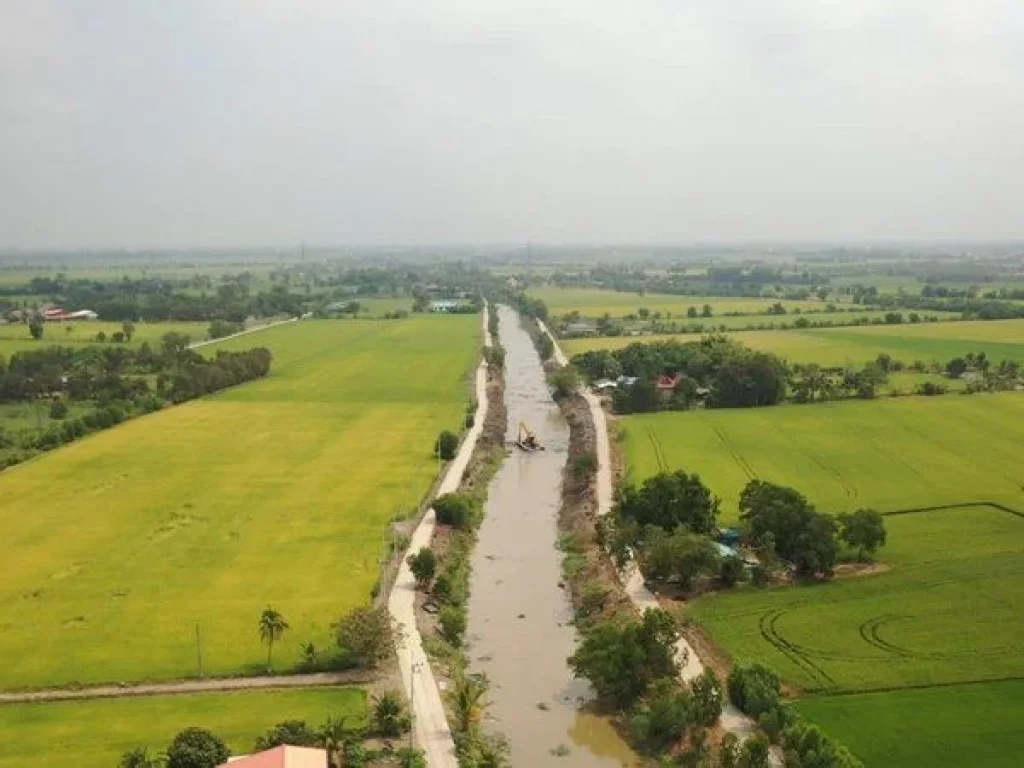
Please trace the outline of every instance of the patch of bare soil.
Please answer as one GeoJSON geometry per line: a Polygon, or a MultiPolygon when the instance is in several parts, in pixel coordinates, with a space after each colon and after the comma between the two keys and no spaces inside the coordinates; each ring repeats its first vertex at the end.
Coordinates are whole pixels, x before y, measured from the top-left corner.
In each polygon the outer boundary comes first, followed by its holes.
{"type": "Polygon", "coordinates": [[[871,576],[889,571],[891,568],[890,564],[879,562],[863,562],[861,563],[844,563],[837,566],[834,571],[834,578],[838,579],[871,576]]]}

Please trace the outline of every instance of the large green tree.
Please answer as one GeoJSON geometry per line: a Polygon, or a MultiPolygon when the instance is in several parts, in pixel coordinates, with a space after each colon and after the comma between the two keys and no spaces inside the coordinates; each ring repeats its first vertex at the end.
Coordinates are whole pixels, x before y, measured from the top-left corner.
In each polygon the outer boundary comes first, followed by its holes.
{"type": "Polygon", "coordinates": [[[681,469],[674,472],[661,472],[645,480],[639,488],[629,485],[624,488],[617,506],[618,515],[642,525],[653,525],[668,531],[682,528],[691,532],[708,534],[714,532],[720,502],[701,481],[697,474],[688,474],[681,469]]]}
{"type": "Polygon", "coordinates": [[[863,560],[867,554],[871,554],[885,544],[887,536],[883,516],[877,511],[865,508],[861,508],[852,513],[844,513],[839,515],[840,537],[846,544],[857,550],[859,560],[863,560]]]}

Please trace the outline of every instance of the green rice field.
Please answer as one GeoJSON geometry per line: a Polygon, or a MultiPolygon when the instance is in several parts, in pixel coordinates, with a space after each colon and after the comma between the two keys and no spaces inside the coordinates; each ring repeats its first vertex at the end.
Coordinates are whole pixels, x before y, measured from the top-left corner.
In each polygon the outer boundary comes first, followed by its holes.
{"type": "Polygon", "coordinates": [[[1021,643],[1019,621],[1024,612],[1024,516],[991,506],[971,506],[887,516],[888,543],[878,556],[890,569],[883,573],[808,586],[742,589],[698,600],[689,611],[738,662],[761,661],[779,672],[786,681],[807,691],[828,693],[929,686],[1024,677],[1024,647],[1021,643]]]}
{"type": "MultiPolygon", "coordinates": [[[[652,312],[671,312],[673,317],[685,318],[687,310],[691,306],[700,311],[704,304],[710,304],[716,316],[731,312],[755,314],[766,310],[779,300],[773,299],[691,296],[628,293],[608,290],[580,288],[539,288],[530,290],[530,296],[544,301],[551,317],[575,311],[586,317],[599,317],[607,313],[614,318],[637,312],[638,308],[645,307],[652,312]]],[[[818,300],[802,301],[780,300],[788,312],[796,308],[824,310],[826,303],[818,300]]]]}
{"type": "Polygon", "coordinates": [[[275,355],[270,377],[144,417],[73,443],[0,474],[0,559],[5,566],[0,588],[0,687],[19,687],[183,677],[195,674],[196,626],[201,630],[205,672],[211,675],[261,671],[266,655],[255,628],[259,612],[269,604],[282,612],[292,627],[275,650],[276,667],[286,670],[297,661],[299,644],[309,641],[326,650],[332,645],[330,624],[349,608],[368,599],[389,541],[389,520],[417,506],[438,472],[431,445],[440,429],[459,429],[470,392],[468,376],[480,351],[479,316],[420,316],[403,321],[301,321],[203,348],[207,352],[267,345],[275,355]]]}
{"type": "Polygon", "coordinates": [[[1021,714],[1024,709],[1024,680],[1005,681],[832,697],[815,697],[799,701],[793,706],[855,752],[867,766],[958,768],[970,765],[991,768],[1011,768],[1020,764],[1021,714]]]}
{"type": "Polygon", "coordinates": [[[147,747],[151,755],[164,750],[176,733],[186,727],[195,725],[209,729],[223,738],[234,756],[252,752],[255,740],[275,724],[287,719],[304,720],[313,727],[319,727],[329,717],[349,716],[354,724],[364,720],[366,704],[363,690],[347,688],[311,688],[302,690],[255,691],[164,696],[0,706],[0,768],[22,768],[29,765],[73,765],[77,768],[114,768],[124,752],[137,747],[147,747]]]}
{"type": "MultiPolygon", "coordinates": [[[[880,353],[887,353],[909,365],[915,361],[944,363],[954,357],[970,352],[984,352],[993,361],[1008,359],[1024,361],[1024,320],[927,323],[882,326],[752,331],[732,333],[733,338],[752,348],[773,352],[793,363],[818,363],[824,365],[862,364],[875,359],[880,353]]],[[[616,349],[638,341],[647,342],[672,338],[685,342],[695,340],[696,336],[685,334],[673,336],[619,337],[563,340],[559,343],[569,356],[591,349],[616,349]]]]}
{"type": "Polygon", "coordinates": [[[757,478],[797,488],[824,511],[838,512],[866,506],[888,511],[915,507],[991,500],[1024,510],[1024,464],[1021,460],[1021,446],[1024,442],[1024,395],[1015,393],[932,398],[919,397],[795,405],[736,410],[704,410],[638,415],[620,419],[625,435],[625,455],[632,475],[637,481],[664,468],[681,468],[699,473],[706,484],[721,498],[723,519],[736,520],[739,493],[750,479],[757,478]]]}

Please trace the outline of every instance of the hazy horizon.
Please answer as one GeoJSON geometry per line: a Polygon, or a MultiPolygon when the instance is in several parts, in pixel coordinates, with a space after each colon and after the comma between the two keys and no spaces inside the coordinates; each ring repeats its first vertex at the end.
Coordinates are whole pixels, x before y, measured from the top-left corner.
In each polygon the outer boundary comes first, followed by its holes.
{"type": "Polygon", "coordinates": [[[0,148],[0,250],[210,250],[339,247],[628,247],[828,246],[1002,244],[1024,240],[1019,204],[1024,197],[1024,6],[1010,0],[872,0],[856,4],[737,0],[607,2],[499,0],[484,5],[466,0],[399,0],[387,5],[324,0],[190,0],[149,6],[123,0],[0,0],[0,110],[6,133],[0,148]]]}

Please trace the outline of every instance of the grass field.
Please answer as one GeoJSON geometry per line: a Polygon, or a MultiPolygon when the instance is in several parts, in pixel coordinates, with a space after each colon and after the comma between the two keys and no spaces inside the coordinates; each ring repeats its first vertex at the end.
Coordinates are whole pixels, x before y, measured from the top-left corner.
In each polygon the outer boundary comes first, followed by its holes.
{"type": "Polygon", "coordinates": [[[275,724],[287,719],[300,719],[317,728],[329,716],[349,715],[357,721],[365,717],[365,695],[361,690],[341,688],[232,693],[171,696],[0,706],[0,768],[22,768],[28,765],[73,765],[77,768],[113,768],[124,751],[146,745],[152,754],[163,750],[177,732],[191,725],[205,727],[219,735],[235,755],[250,753],[256,738],[275,724]]]}
{"type": "Polygon", "coordinates": [[[698,472],[706,484],[722,499],[723,518],[735,521],[739,492],[754,477],[798,488],[824,511],[835,512],[869,506],[881,511],[978,501],[997,501],[1024,510],[1024,464],[1021,460],[1021,446],[1024,441],[1024,394],[1007,393],[936,398],[918,397],[731,410],[705,410],[632,416],[620,420],[626,432],[625,455],[633,477],[639,480],[666,467],[698,472]]]}
{"type": "Polygon", "coordinates": [[[808,690],[824,692],[896,688],[1024,677],[1024,647],[1021,643],[1019,622],[1024,610],[1024,518],[993,507],[978,506],[887,516],[888,543],[879,556],[892,570],[876,575],[838,580],[806,587],[749,588],[696,601],[690,612],[738,662],[758,660],[777,670],[788,681],[808,690]]]}
{"type": "Polygon", "coordinates": [[[1020,765],[1021,713],[1024,709],[1024,680],[1009,681],[836,697],[812,698],[797,702],[796,708],[854,751],[867,766],[891,766],[895,768],[983,766],[990,768],[1009,768],[1020,765]]]}
{"type": "MultiPolygon", "coordinates": [[[[778,300],[772,299],[690,296],[630,293],[606,290],[577,288],[541,288],[530,290],[530,296],[545,301],[550,315],[555,316],[577,310],[584,317],[599,317],[606,313],[616,318],[636,312],[638,308],[645,307],[652,312],[671,312],[674,317],[685,317],[688,308],[692,306],[700,311],[704,304],[710,304],[716,316],[729,312],[740,312],[752,314],[766,310],[778,300]]],[[[816,301],[790,301],[782,300],[782,304],[791,312],[794,308],[823,310],[827,302],[816,301]]]]}
{"type": "Polygon", "coordinates": [[[292,627],[274,654],[281,669],[294,664],[300,642],[330,648],[330,624],[347,609],[369,597],[392,516],[418,504],[438,470],[430,448],[439,429],[459,428],[469,394],[467,375],[479,353],[479,316],[428,317],[393,322],[303,321],[204,348],[208,352],[265,345],[275,353],[269,378],[135,420],[65,447],[0,475],[0,560],[5,564],[0,590],[0,686],[9,687],[188,676],[195,672],[195,626],[201,626],[205,672],[216,675],[258,670],[266,659],[255,630],[259,611],[269,603],[284,614],[292,627]]]}
{"type": "MultiPolygon", "coordinates": [[[[122,331],[121,322],[92,321],[69,323],[46,323],[44,327],[44,337],[40,340],[31,339],[27,324],[12,324],[0,325],[0,354],[8,356],[17,351],[42,348],[55,345],[74,346],[97,343],[95,337],[101,331],[105,333],[108,340],[105,344],[114,345],[109,340],[113,333],[122,331]]],[[[139,346],[145,341],[156,347],[165,333],[174,332],[188,335],[192,341],[206,340],[209,322],[184,322],[146,323],[138,322],[130,346],[139,346]]]]}
{"type": "MultiPolygon", "coordinates": [[[[1024,320],[1007,320],[908,324],[888,326],[852,327],[797,330],[736,332],[731,336],[751,348],[773,352],[796,364],[814,362],[824,365],[860,364],[873,360],[881,353],[887,353],[907,364],[915,361],[944,363],[954,357],[970,352],[985,352],[991,360],[1013,359],[1024,362],[1024,320]]],[[[638,341],[646,342],[674,338],[683,342],[696,340],[694,335],[634,337],[622,337],[566,340],[559,343],[569,356],[591,349],[616,349],[638,341]]]]}

